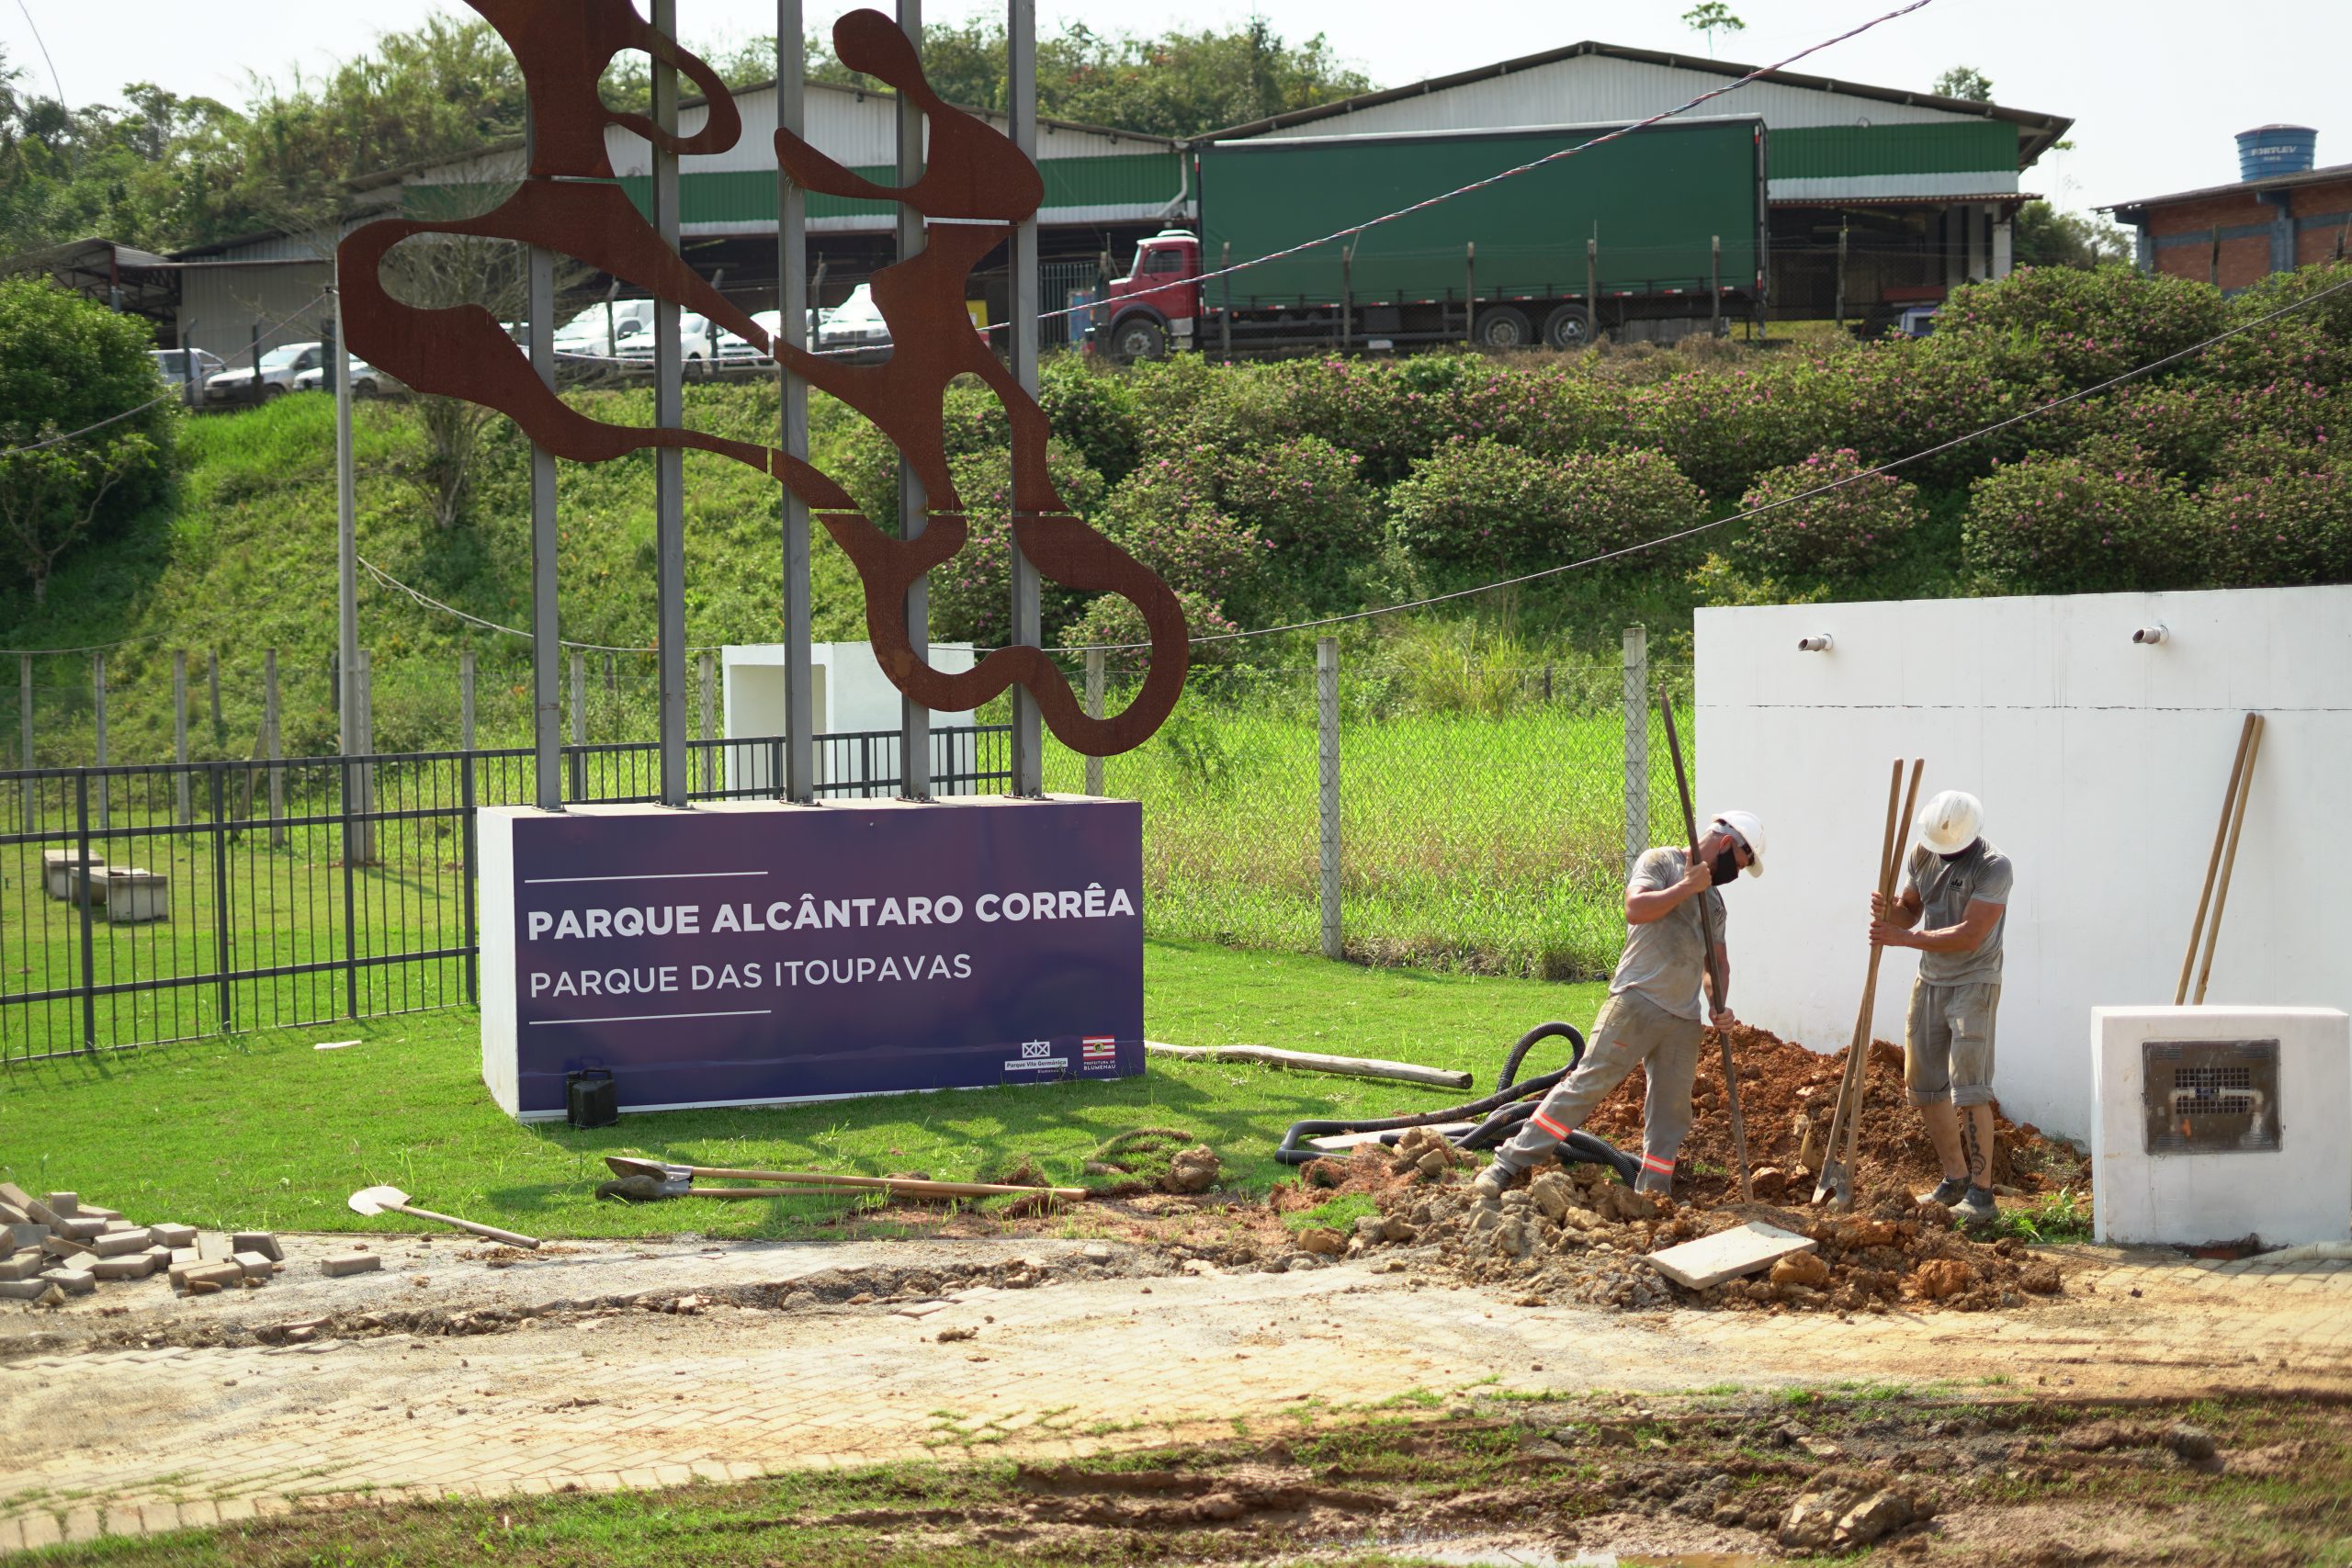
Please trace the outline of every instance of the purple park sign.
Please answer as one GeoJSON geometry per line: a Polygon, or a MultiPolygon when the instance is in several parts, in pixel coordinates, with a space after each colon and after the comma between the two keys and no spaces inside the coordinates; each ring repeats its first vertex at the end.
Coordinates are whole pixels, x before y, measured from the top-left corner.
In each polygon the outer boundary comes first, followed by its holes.
{"type": "Polygon", "coordinates": [[[496,807],[481,813],[484,1078],[502,1108],[526,1120],[563,1114],[567,1073],[609,1068],[624,1110],[764,1103],[872,1093],[1138,1076],[1143,1070],[1140,806],[1128,801],[981,799],[948,803],[722,804],[683,812],[649,807],[582,807],[562,814],[496,807]]]}

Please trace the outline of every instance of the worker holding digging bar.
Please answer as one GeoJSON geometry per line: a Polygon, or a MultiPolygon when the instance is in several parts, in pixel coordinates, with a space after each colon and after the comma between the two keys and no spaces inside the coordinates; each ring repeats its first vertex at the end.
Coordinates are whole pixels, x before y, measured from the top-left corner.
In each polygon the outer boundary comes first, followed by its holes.
{"type": "Polygon", "coordinates": [[[1921,1111],[1945,1175],[1932,1200],[1955,1209],[1970,1223],[1996,1219],[1993,1187],[1995,1021],[2001,987],[2006,908],[2013,885],[2012,863],[1982,836],[1983,807],[1974,795],[1945,790],[1920,808],[1905,890],[1896,899],[1871,893],[1870,939],[1877,946],[1916,948],[1923,954],[1911,998],[1905,1038],[1905,1080],[1910,1100],[1921,1111]]]}
{"type": "Polygon", "coordinates": [[[1725,1029],[1736,1022],[1727,1005],[1729,977],[1722,892],[1742,872],[1760,876],[1765,838],[1758,818],[1743,810],[1715,816],[1694,860],[1683,847],[1655,846],[1639,857],[1625,894],[1628,939],[1588,1046],[1575,1070],[1557,1085],[1473,1184],[1478,1201],[1495,1205],[1519,1173],[1554,1155],[1589,1113],[1638,1066],[1647,1072],[1643,1152],[1637,1191],[1669,1195],[1676,1159],[1692,1121],[1692,1092],[1705,1027],[1703,992],[1708,964],[1702,903],[1715,934],[1713,1024],[1725,1029]]]}

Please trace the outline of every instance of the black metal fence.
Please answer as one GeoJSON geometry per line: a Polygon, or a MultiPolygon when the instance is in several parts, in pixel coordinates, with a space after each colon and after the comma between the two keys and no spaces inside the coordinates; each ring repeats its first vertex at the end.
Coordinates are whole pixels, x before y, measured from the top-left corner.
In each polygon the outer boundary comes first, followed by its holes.
{"type": "MultiPolygon", "coordinates": [[[[420,1010],[478,1001],[475,809],[533,801],[533,753],[518,750],[0,772],[0,1064],[254,1030],[420,1010]]],[[[659,797],[658,746],[640,741],[563,748],[567,801],[647,804],[659,797]]],[[[785,767],[781,738],[689,742],[692,799],[774,798],[785,767]]],[[[896,731],[818,737],[818,795],[833,799],[897,795],[903,786],[896,731]]],[[[1010,728],[982,726],[933,730],[934,794],[994,794],[1010,786],[1010,728]]]]}

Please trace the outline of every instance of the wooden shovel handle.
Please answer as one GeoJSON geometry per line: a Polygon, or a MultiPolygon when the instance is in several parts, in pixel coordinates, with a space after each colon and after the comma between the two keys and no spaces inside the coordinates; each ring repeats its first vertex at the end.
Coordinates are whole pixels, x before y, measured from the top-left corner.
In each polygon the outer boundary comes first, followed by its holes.
{"type": "Polygon", "coordinates": [[[479,1235],[526,1249],[537,1249],[541,1244],[538,1239],[516,1233],[405,1204],[385,1204],[383,1209],[440,1223],[479,1235]]]}

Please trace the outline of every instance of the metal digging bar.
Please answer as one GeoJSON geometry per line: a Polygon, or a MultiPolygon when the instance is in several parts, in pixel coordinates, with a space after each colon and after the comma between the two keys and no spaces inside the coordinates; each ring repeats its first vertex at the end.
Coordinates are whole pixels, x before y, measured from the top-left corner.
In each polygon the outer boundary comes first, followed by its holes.
{"type": "MultiPolygon", "coordinates": [[[[1841,1080],[1835,1113],[1824,1148],[1823,1162],[1813,1200],[1817,1205],[1826,1201],[1841,1213],[1853,1205],[1853,1168],[1879,968],[1883,950],[1873,942],[1858,1021],[1841,1080]]],[[[1882,897],[1891,897],[1900,862],[1901,826],[1910,821],[1925,759],[1914,761],[1907,799],[1903,795],[1903,761],[1897,758],[1892,767],[1887,817],[1883,841],[1877,889],[1882,897]]]]}
{"type": "MultiPolygon", "coordinates": [[[[1739,1196],[1744,1203],[1754,1200],[1736,1070],[1728,1030],[1716,1030],[1721,1050],[1727,1110],[1736,1165],[1739,1196]]],[[[1696,865],[1700,860],[1700,839],[1668,688],[1661,682],[1658,698],[1689,842],[1690,864],[1696,865]]],[[[1712,909],[1702,891],[1698,900],[1703,946],[1703,968],[1711,1011],[1721,1010],[1725,977],[1716,957],[1719,951],[1712,909]]]]}

